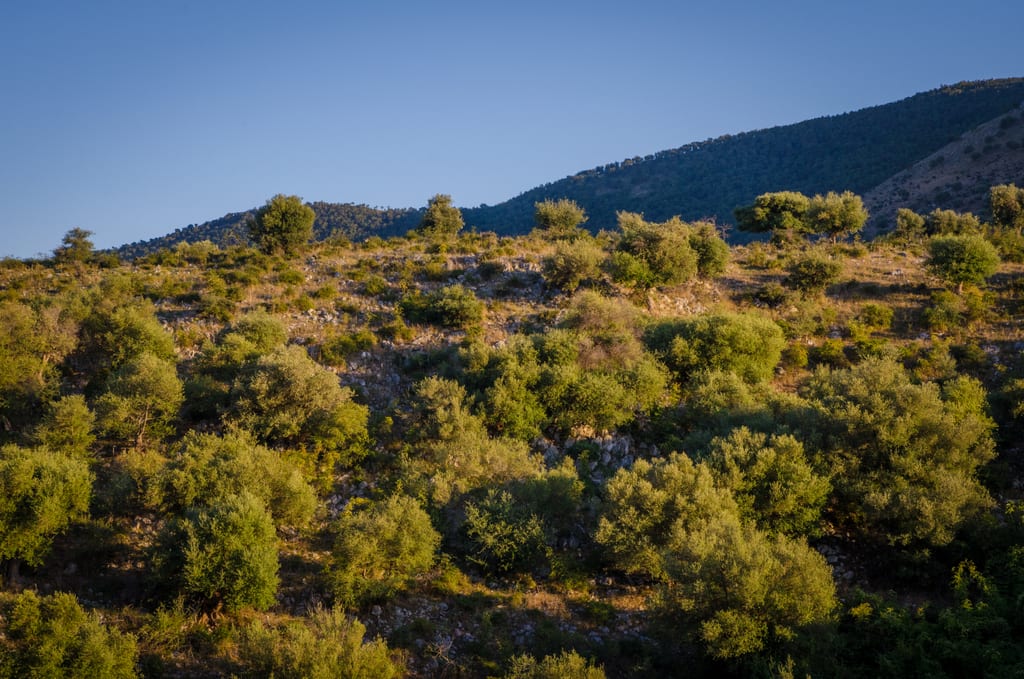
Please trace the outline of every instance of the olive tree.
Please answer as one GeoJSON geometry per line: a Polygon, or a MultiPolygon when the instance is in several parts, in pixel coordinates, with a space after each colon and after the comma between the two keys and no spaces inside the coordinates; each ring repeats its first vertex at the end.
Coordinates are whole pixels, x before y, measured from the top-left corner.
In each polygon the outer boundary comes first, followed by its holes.
{"type": "Polygon", "coordinates": [[[8,445],[0,449],[0,559],[10,563],[12,576],[16,576],[18,563],[22,561],[33,566],[39,565],[47,554],[55,536],[63,532],[73,523],[87,516],[92,489],[93,478],[85,461],[43,449],[31,449],[8,445]]]}
{"type": "Polygon", "coordinates": [[[558,242],[553,253],[545,259],[543,263],[545,280],[550,284],[568,293],[574,292],[584,281],[595,280],[600,276],[600,267],[606,256],[604,250],[590,239],[581,239],[573,242],[562,241],[558,242]]]}
{"type": "Polygon", "coordinates": [[[744,520],[730,490],[716,484],[711,470],[704,464],[694,464],[686,455],[676,454],[650,462],[640,460],[630,469],[620,469],[606,486],[607,500],[595,537],[621,569],[651,575],[661,583],[664,612],[695,624],[698,638],[711,656],[722,658],[734,658],[758,652],[768,643],[790,637],[805,626],[827,621],[837,602],[830,570],[823,557],[800,540],[780,535],[770,536],[744,520]]]}
{"type": "Polygon", "coordinates": [[[362,454],[367,432],[368,408],[353,401],[353,391],[341,386],[336,375],[312,360],[302,346],[280,346],[257,360],[254,366],[236,379],[232,389],[235,407],[229,418],[256,435],[259,440],[266,442],[308,446],[318,451],[347,456],[347,462],[362,454]]]}
{"type": "Polygon", "coordinates": [[[738,208],[733,212],[740,230],[756,233],[771,232],[773,242],[780,244],[792,242],[801,234],[806,232],[805,216],[810,208],[810,199],[802,193],[789,191],[760,194],[751,205],[738,208]]]}
{"type": "Polygon", "coordinates": [[[303,203],[300,197],[277,194],[266,202],[246,223],[250,235],[260,249],[267,254],[279,253],[289,257],[295,254],[311,239],[316,213],[311,207],[303,203]]]}
{"type": "Polygon", "coordinates": [[[159,537],[155,555],[154,572],[164,585],[207,608],[213,610],[223,607],[232,612],[248,607],[264,610],[274,604],[278,585],[278,567],[277,537],[272,517],[260,500],[248,491],[239,495],[232,495],[215,504],[188,509],[169,523],[159,537]]]}
{"type": "Polygon", "coordinates": [[[958,292],[962,292],[964,283],[981,284],[997,270],[1000,263],[998,252],[992,244],[980,235],[952,235],[933,238],[928,245],[929,255],[926,265],[931,271],[947,282],[957,285],[958,292]]]}
{"type": "Polygon", "coordinates": [[[54,250],[54,260],[60,263],[87,262],[92,258],[94,246],[90,238],[94,233],[77,227],[70,230],[63,236],[61,245],[54,250]]]}
{"type": "Polygon", "coordinates": [[[66,677],[72,679],[130,679],[137,676],[136,663],[138,656],[135,638],[105,624],[98,612],[85,612],[72,593],[58,593],[48,596],[40,596],[31,590],[25,590],[12,601],[5,611],[0,626],[5,642],[0,654],[0,672],[6,677],[66,677]]]}
{"type": "Polygon", "coordinates": [[[109,376],[107,383],[107,391],[96,400],[97,422],[101,431],[118,440],[142,447],[152,440],[159,440],[170,432],[171,422],[177,415],[184,398],[183,384],[177,375],[175,365],[147,352],[130,360],[109,376]]]}
{"type": "Polygon", "coordinates": [[[78,324],[67,311],[58,306],[41,304],[35,307],[18,302],[0,301],[0,418],[6,418],[10,427],[19,425],[22,418],[29,419],[38,412],[40,403],[54,397],[59,383],[57,367],[75,348],[77,343],[78,324]]]}
{"type": "Polygon", "coordinates": [[[587,216],[584,210],[573,201],[565,198],[555,201],[550,199],[535,203],[535,221],[538,227],[551,237],[559,239],[572,238],[580,234],[579,226],[587,221],[587,216]]]}
{"type": "Polygon", "coordinates": [[[683,381],[699,371],[718,370],[734,372],[749,383],[763,382],[771,377],[785,347],[785,341],[782,330],[774,321],[761,315],[749,313],[731,314],[707,314],[684,319],[663,322],[651,327],[645,337],[647,343],[683,381]]]}
{"type": "Polygon", "coordinates": [[[817,415],[801,427],[801,436],[820,449],[820,465],[829,471],[835,491],[831,508],[835,519],[865,536],[897,546],[924,547],[947,545],[965,520],[975,516],[991,505],[991,498],[978,479],[978,469],[994,457],[993,422],[985,413],[985,393],[979,382],[962,376],[941,386],[934,383],[914,383],[902,364],[873,358],[847,370],[818,369],[801,391],[817,415]]]}
{"type": "Polygon", "coordinates": [[[1012,229],[1018,232],[1024,231],[1024,188],[1019,188],[1013,184],[992,186],[989,195],[989,203],[993,221],[997,227],[1007,229],[1012,229]]]}
{"type": "Polygon", "coordinates": [[[425,237],[436,240],[447,240],[455,237],[464,226],[464,221],[460,210],[452,204],[452,199],[450,195],[442,194],[437,194],[428,201],[428,205],[418,227],[419,232],[425,237]]]}
{"type": "Polygon", "coordinates": [[[810,199],[805,217],[807,230],[812,233],[830,236],[834,242],[839,238],[851,235],[861,230],[868,218],[868,213],[863,204],[861,197],[847,190],[840,194],[830,191],[825,195],[816,195],[810,199]]]}
{"type": "Polygon", "coordinates": [[[616,281],[644,289],[665,285],[676,285],[688,281],[699,272],[699,256],[690,243],[692,232],[689,226],[676,217],[662,223],[647,222],[642,215],[623,211],[616,214],[621,235],[611,261],[612,273],[616,281]]]}
{"type": "Polygon", "coordinates": [[[820,293],[833,283],[837,281],[842,270],[840,262],[821,253],[812,251],[795,258],[788,264],[787,268],[789,275],[785,280],[785,284],[804,293],[820,293]]]}
{"type": "Polygon", "coordinates": [[[304,526],[313,516],[316,506],[316,494],[298,470],[277,452],[256,444],[246,433],[234,432],[220,437],[215,435],[190,433],[174,447],[171,460],[154,481],[152,501],[167,510],[178,511],[201,505],[213,505],[225,501],[229,496],[250,492],[265,504],[277,525],[304,526]]]}
{"type": "Polygon", "coordinates": [[[358,605],[371,600],[389,597],[407,588],[414,577],[428,571],[434,564],[441,537],[431,524],[430,518],[415,499],[401,495],[394,495],[383,501],[374,503],[366,509],[353,509],[351,502],[335,525],[338,535],[329,577],[337,601],[347,606],[358,605]]]}
{"type": "Polygon", "coordinates": [[[33,433],[33,439],[45,448],[81,458],[89,457],[90,449],[96,438],[94,433],[96,424],[95,414],[89,409],[84,396],[76,394],[63,397],[48,405],[42,419],[33,433]]]}
{"type": "Polygon", "coordinates": [[[762,530],[796,536],[816,533],[818,520],[831,490],[829,479],[815,471],[804,451],[803,444],[791,435],[776,435],[770,436],[741,427],[732,431],[728,436],[715,438],[711,442],[708,463],[714,471],[717,482],[732,490],[743,518],[755,522],[762,530]]]}
{"type": "Polygon", "coordinates": [[[666,589],[664,604],[670,612],[697,623],[700,639],[711,656],[724,659],[736,658],[759,652],[768,644],[792,638],[801,628],[828,622],[838,604],[831,570],[824,557],[801,540],[779,535],[772,537],[743,522],[734,514],[725,514],[695,527],[675,526],[669,547],[665,552],[665,568],[671,583],[666,589]]]}

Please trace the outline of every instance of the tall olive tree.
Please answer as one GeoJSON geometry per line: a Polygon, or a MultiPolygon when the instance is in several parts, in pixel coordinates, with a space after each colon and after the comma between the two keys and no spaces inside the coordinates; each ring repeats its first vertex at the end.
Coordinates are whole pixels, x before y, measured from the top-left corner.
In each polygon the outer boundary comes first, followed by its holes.
{"type": "Polygon", "coordinates": [[[94,232],[75,227],[68,231],[62,239],[62,244],[54,250],[54,259],[59,263],[85,262],[92,258],[94,245],[90,239],[94,232]]]}
{"type": "Polygon", "coordinates": [[[437,194],[428,201],[427,208],[418,228],[421,234],[429,238],[443,240],[453,238],[464,227],[464,221],[460,210],[452,204],[452,199],[450,195],[442,194],[437,194]]]}
{"type": "Polygon", "coordinates": [[[8,445],[0,449],[0,559],[10,563],[12,576],[16,576],[18,563],[23,561],[31,565],[39,565],[49,550],[55,536],[65,531],[69,525],[87,515],[93,479],[85,461],[43,449],[31,449],[8,445]]]}
{"type": "Polygon", "coordinates": [[[810,207],[810,199],[802,193],[789,191],[760,194],[751,205],[738,208],[733,212],[740,230],[758,233],[771,232],[773,242],[780,244],[791,242],[806,229],[805,217],[810,207]]]}
{"type": "Polygon", "coordinates": [[[1013,184],[990,187],[989,201],[993,222],[1001,228],[1013,229],[1020,233],[1024,228],[1024,188],[1019,188],[1013,184]]]}
{"type": "Polygon", "coordinates": [[[303,203],[301,197],[278,194],[266,202],[246,224],[252,238],[263,252],[270,254],[278,253],[291,256],[297,253],[311,238],[313,225],[316,215],[313,209],[303,203]]]}
{"type": "Polygon", "coordinates": [[[862,229],[868,217],[868,213],[863,204],[861,197],[847,190],[839,194],[830,191],[825,195],[816,195],[810,199],[809,206],[805,217],[808,232],[830,236],[834,240],[854,234],[862,229]]]}

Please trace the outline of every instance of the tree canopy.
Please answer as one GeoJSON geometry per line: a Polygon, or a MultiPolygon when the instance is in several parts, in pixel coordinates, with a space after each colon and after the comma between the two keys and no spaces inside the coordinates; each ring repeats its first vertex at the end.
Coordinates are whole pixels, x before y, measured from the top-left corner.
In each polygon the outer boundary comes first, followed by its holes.
{"type": "Polygon", "coordinates": [[[555,201],[549,199],[535,204],[535,219],[536,225],[552,238],[571,238],[579,232],[578,227],[587,221],[586,212],[574,201],[565,198],[555,201]]]}
{"type": "Polygon", "coordinates": [[[961,292],[965,283],[981,284],[997,270],[1000,260],[998,252],[992,244],[980,235],[952,235],[933,238],[928,244],[929,256],[926,266],[948,283],[956,284],[961,292]]]}
{"type": "Polygon", "coordinates": [[[288,256],[294,255],[310,240],[316,215],[313,209],[303,203],[300,197],[277,194],[266,202],[247,223],[250,236],[260,249],[267,254],[279,253],[288,256]]]}
{"type": "Polygon", "coordinates": [[[807,228],[809,232],[828,236],[834,240],[854,234],[862,229],[869,216],[860,197],[847,190],[839,194],[830,191],[825,195],[816,195],[810,200],[806,215],[807,228]]]}
{"type": "Polygon", "coordinates": [[[446,240],[454,237],[462,230],[464,223],[461,211],[453,205],[451,196],[446,194],[437,194],[428,201],[427,207],[418,227],[419,232],[429,239],[446,240]]]}

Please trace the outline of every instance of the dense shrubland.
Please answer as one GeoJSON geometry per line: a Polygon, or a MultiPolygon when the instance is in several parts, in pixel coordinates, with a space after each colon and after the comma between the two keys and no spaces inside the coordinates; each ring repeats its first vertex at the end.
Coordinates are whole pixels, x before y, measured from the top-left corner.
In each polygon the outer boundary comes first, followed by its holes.
{"type": "Polygon", "coordinates": [[[537,230],[516,240],[465,231],[447,196],[434,196],[419,228],[400,238],[309,245],[272,233],[286,218],[259,222],[265,251],[196,243],[125,264],[97,258],[84,231],[70,232],[50,261],[5,261],[0,272],[0,559],[4,560],[0,654],[2,676],[505,676],[510,677],[715,676],[1013,675],[1023,669],[1019,603],[1024,594],[1021,448],[1024,402],[1021,264],[1008,254],[1024,210],[1015,186],[993,188],[991,224],[968,215],[900,213],[891,235],[867,245],[848,241],[865,217],[856,195],[766,194],[741,212],[753,230],[773,232],[772,242],[729,249],[712,224],[619,213],[618,229],[593,236],[580,228],[587,215],[569,200],[536,205],[537,230]]]}

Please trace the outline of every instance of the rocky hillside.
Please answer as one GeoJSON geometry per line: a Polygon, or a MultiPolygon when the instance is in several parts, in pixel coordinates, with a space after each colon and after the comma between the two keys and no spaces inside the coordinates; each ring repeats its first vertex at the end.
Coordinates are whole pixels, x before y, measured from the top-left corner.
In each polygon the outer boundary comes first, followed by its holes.
{"type": "Polygon", "coordinates": [[[986,202],[990,186],[1009,183],[1024,185],[1024,106],[991,120],[965,133],[961,137],[880,184],[864,195],[865,204],[872,216],[868,229],[870,234],[890,230],[898,207],[909,207],[922,215],[937,209],[952,209],[984,216],[988,208],[986,202]]]}

